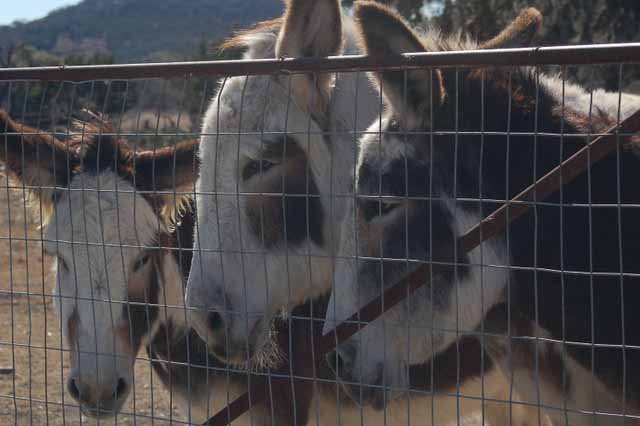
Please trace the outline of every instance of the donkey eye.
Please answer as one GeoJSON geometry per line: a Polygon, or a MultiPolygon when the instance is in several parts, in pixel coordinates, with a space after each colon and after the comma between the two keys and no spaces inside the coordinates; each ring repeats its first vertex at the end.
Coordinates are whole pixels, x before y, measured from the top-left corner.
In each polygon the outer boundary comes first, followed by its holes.
{"type": "Polygon", "coordinates": [[[65,271],[69,271],[69,268],[65,260],[62,258],[58,256],[57,259],[57,261],[58,265],[62,267],[65,271]]]}
{"type": "Polygon", "coordinates": [[[244,168],[242,174],[243,180],[247,180],[256,175],[260,173],[264,173],[273,167],[275,163],[269,161],[262,159],[264,160],[252,160],[247,163],[244,168]]]}
{"type": "Polygon", "coordinates": [[[402,204],[396,200],[367,200],[361,202],[360,205],[365,220],[369,221],[377,217],[381,217],[385,216],[389,214],[402,204]]]}
{"type": "Polygon", "coordinates": [[[394,119],[390,121],[387,127],[387,131],[390,132],[395,133],[400,132],[401,129],[399,120],[394,119]]]}
{"type": "Polygon", "coordinates": [[[134,272],[137,272],[148,264],[150,260],[150,255],[148,254],[143,254],[136,262],[134,265],[134,272]]]}

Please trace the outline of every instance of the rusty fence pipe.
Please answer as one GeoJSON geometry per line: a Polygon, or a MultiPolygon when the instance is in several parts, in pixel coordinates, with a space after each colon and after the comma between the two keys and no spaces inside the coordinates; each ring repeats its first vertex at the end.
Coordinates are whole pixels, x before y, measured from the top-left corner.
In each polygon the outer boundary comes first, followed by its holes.
{"type": "Polygon", "coordinates": [[[136,64],[38,67],[30,68],[10,68],[0,69],[0,81],[34,80],[45,81],[76,81],[139,79],[189,77],[224,77],[258,75],[282,73],[353,72],[394,70],[403,70],[428,67],[472,67],[605,64],[640,63],[640,43],[623,43],[617,44],[562,46],[523,48],[416,53],[382,57],[362,56],[341,56],[322,58],[294,58],[212,61],[136,64]]]}

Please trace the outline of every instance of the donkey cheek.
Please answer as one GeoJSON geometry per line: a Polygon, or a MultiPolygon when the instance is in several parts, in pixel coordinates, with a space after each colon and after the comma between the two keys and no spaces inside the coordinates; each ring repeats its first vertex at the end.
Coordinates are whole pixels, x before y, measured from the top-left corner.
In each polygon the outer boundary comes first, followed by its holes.
{"type": "Polygon", "coordinates": [[[284,197],[262,196],[250,196],[247,202],[247,216],[249,228],[256,239],[267,248],[286,242],[290,244],[299,244],[308,239],[321,246],[323,242],[323,215],[321,203],[316,197],[307,197],[294,191],[289,195],[284,197]]]}
{"type": "Polygon", "coordinates": [[[74,309],[67,322],[67,334],[68,344],[70,349],[70,360],[72,365],[76,364],[77,358],[78,340],[79,320],[79,316],[76,309],[74,309]]]}
{"type": "Polygon", "coordinates": [[[378,227],[364,226],[360,235],[362,235],[362,241],[366,244],[364,252],[368,257],[375,258],[379,258],[381,253],[380,249],[382,245],[383,239],[383,235],[382,230],[378,227]]]}
{"type": "MultiPolygon", "coordinates": [[[[323,226],[323,216],[322,207],[318,198],[308,195],[306,196],[289,196],[285,198],[285,215],[283,219],[286,220],[286,234],[287,241],[294,244],[303,242],[308,239],[321,247],[323,243],[323,236],[322,232],[323,226]]],[[[310,194],[318,193],[314,189],[310,189],[310,194]]]]}
{"type": "Polygon", "coordinates": [[[248,225],[253,237],[262,243],[265,248],[270,248],[280,241],[282,233],[281,210],[281,202],[279,197],[263,196],[249,196],[247,203],[247,212],[248,225]]]}
{"type": "Polygon", "coordinates": [[[133,330],[130,329],[130,325],[128,322],[118,326],[115,332],[118,345],[117,351],[119,354],[126,355],[132,358],[136,356],[140,346],[141,342],[141,334],[137,333],[133,330]],[[132,331],[133,333],[129,332],[132,331]]]}

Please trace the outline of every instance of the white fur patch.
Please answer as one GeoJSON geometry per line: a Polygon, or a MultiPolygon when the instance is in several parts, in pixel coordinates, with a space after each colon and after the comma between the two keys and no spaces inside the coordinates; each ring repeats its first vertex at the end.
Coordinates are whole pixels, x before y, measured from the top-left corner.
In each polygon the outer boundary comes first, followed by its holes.
{"type": "MultiPolygon", "coordinates": [[[[463,333],[475,330],[480,324],[486,313],[494,306],[500,302],[507,280],[509,263],[506,248],[497,242],[501,237],[493,237],[468,253],[470,274],[456,285],[457,289],[452,291],[449,305],[453,310],[443,321],[442,326],[451,329],[457,329],[463,333]]],[[[459,236],[464,234],[484,218],[479,215],[466,212],[456,206],[454,201],[442,196],[448,209],[454,220],[455,234],[459,236]]],[[[445,347],[454,342],[456,337],[454,333],[446,333],[451,338],[443,343],[445,347]]]]}
{"type": "MultiPolygon", "coordinates": [[[[623,120],[635,112],[640,109],[640,95],[622,93],[621,99],[618,92],[608,92],[602,89],[597,89],[590,92],[576,84],[564,81],[564,103],[565,107],[573,109],[580,113],[587,115],[591,112],[595,113],[597,108],[601,109],[611,117],[616,118],[620,112],[620,120],[623,120]]],[[[550,94],[558,100],[558,104],[562,106],[563,98],[563,80],[559,77],[551,77],[541,74],[540,77],[540,85],[548,90],[550,94]]]]}

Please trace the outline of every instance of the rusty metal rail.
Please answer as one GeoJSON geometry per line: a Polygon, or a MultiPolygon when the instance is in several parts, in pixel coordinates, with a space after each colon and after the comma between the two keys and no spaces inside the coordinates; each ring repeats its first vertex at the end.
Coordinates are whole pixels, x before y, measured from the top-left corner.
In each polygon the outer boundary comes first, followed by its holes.
{"type": "Polygon", "coordinates": [[[345,56],[322,58],[291,58],[269,59],[138,64],[40,67],[36,68],[14,68],[0,69],[0,81],[32,80],[47,81],[81,81],[189,77],[193,76],[206,77],[226,77],[286,73],[382,71],[396,69],[410,69],[428,67],[469,67],[602,64],[640,63],[640,43],[619,44],[585,45],[483,50],[417,53],[381,57],[359,56],[345,56]]]}
{"type": "MultiPolygon", "coordinates": [[[[458,241],[458,247],[464,252],[468,252],[476,248],[483,242],[505,230],[508,225],[526,213],[531,207],[531,201],[540,201],[559,190],[561,186],[570,183],[594,164],[612,152],[619,146],[633,138],[629,134],[640,132],[640,109],[617,125],[612,127],[603,135],[596,138],[527,188],[468,231],[458,241]]],[[[385,291],[382,296],[373,300],[327,334],[321,337],[314,345],[317,351],[315,359],[318,363],[324,356],[334,350],[337,345],[351,337],[371,322],[399,303],[428,282],[430,275],[430,264],[424,264],[385,291]]],[[[268,391],[265,381],[260,380],[252,386],[251,392],[240,397],[207,421],[204,425],[213,426],[223,426],[229,424],[249,409],[251,405],[266,398],[268,391]]],[[[277,372],[279,377],[271,378],[272,387],[290,386],[290,379],[285,377],[290,373],[287,365],[277,372]]],[[[295,362],[313,362],[310,358],[306,360],[295,359],[295,362]]]]}

